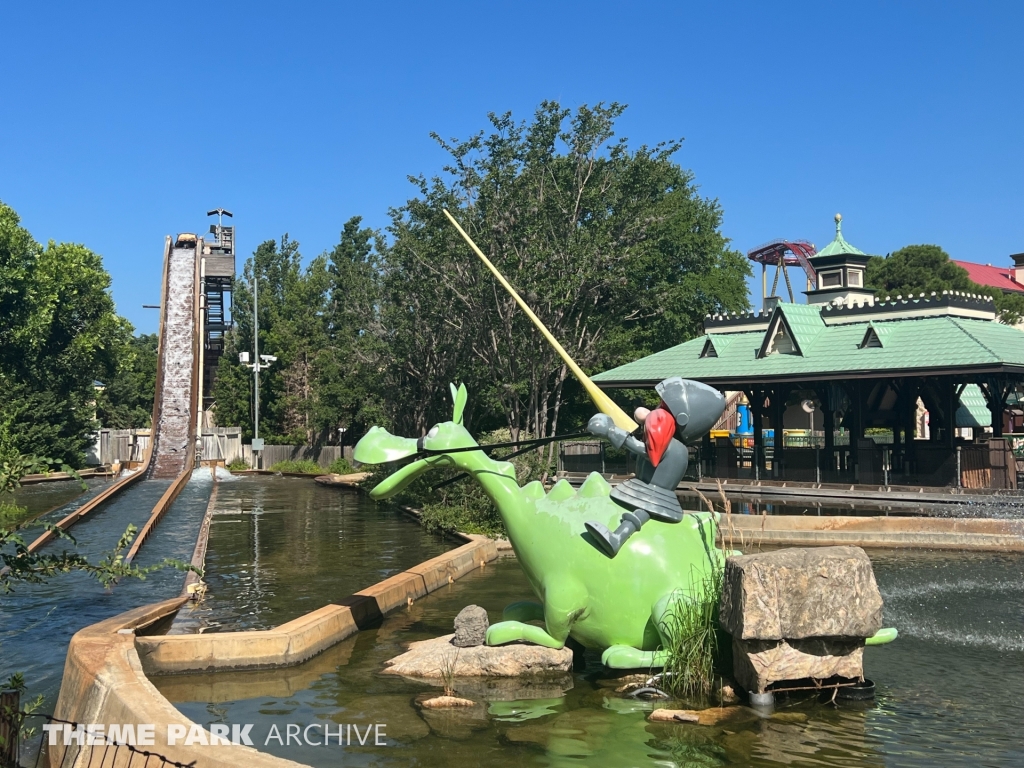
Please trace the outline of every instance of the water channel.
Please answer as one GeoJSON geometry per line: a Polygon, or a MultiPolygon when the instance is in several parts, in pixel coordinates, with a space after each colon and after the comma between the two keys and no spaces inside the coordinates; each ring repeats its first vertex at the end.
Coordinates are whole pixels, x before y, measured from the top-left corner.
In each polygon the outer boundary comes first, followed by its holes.
{"type": "Polygon", "coordinates": [[[0,495],[0,502],[5,502],[18,508],[18,511],[3,521],[3,525],[10,527],[23,526],[39,518],[60,510],[67,510],[65,514],[85,502],[105,487],[111,481],[101,478],[89,478],[84,481],[86,488],[82,488],[83,482],[75,480],[60,480],[31,484],[15,489],[13,493],[0,495]]]}
{"type": "Polygon", "coordinates": [[[393,507],[379,506],[360,493],[320,486],[305,478],[254,476],[235,476],[220,484],[212,518],[205,568],[207,592],[201,605],[180,611],[170,632],[174,633],[271,628],[340,599],[455,547],[459,543],[426,533],[415,521],[393,507]]]}
{"type": "MultiPolygon", "coordinates": [[[[145,580],[129,579],[106,591],[95,579],[81,572],[58,575],[43,584],[18,583],[11,594],[0,596],[0,680],[15,672],[23,672],[31,695],[44,694],[43,711],[52,711],[60,685],[68,642],[77,630],[133,608],[179,594],[184,574],[169,568],[148,575],[145,580]]],[[[141,527],[170,481],[144,481],[126,490],[70,530],[77,543],[59,540],[46,546],[41,552],[79,552],[95,563],[111,550],[129,524],[141,527]]],[[[189,561],[213,482],[209,471],[196,472],[137,557],[136,564],[144,568],[168,557],[189,561]]],[[[43,522],[56,522],[101,489],[101,484],[26,523],[20,533],[28,542],[41,532],[43,522]]],[[[15,498],[18,505],[27,506],[44,495],[39,485],[20,489],[15,498]]]]}
{"type": "MultiPolygon", "coordinates": [[[[470,603],[482,605],[496,622],[505,603],[533,597],[515,559],[502,560],[477,571],[385,619],[380,628],[365,630],[301,666],[280,670],[155,677],[153,682],[184,714],[198,723],[252,723],[257,748],[313,766],[587,765],[616,766],[995,766],[1024,765],[1024,748],[1018,735],[1024,706],[1013,685],[1024,679],[1024,556],[874,550],[870,552],[886,606],[885,624],[900,628],[896,644],[866,650],[866,671],[879,687],[874,703],[833,705],[810,698],[781,701],[775,714],[721,727],[649,724],[644,717],[652,705],[621,698],[593,655],[572,676],[504,701],[463,680],[461,692],[481,703],[470,710],[428,712],[414,705],[417,696],[433,689],[423,684],[379,674],[385,660],[401,653],[409,642],[449,633],[455,613],[470,603]],[[265,741],[275,723],[283,736],[288,724],[385,725],[387,746],[297,746],[265,741]]],[[[351,492],[337,491],[322,511],[298,506],[285,481],[242,481],[218,503],[219,523],[212,528],[207,566],[212,598],[189,623],[222,631],[275,625],[408,566],[398,551],[417,539],[421,560],[447,547],[398,526],[394,546],[373,554],[373,533],[398,522],[351,492]],[[343,546],[361,542],[351,553],[343,546]],[[285,516],[276,505],[294,510],[285,516]]]]}

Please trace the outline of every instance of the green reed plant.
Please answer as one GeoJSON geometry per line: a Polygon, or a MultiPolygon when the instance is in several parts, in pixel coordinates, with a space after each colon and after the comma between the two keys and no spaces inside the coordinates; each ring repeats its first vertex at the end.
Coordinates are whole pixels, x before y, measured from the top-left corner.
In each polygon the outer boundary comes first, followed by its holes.
{"type": "Polygon", "coordinates": [[[721,658],[718,610],[724,571],[719,565],[702,576],[695,576],[690,593],[680,593],[666,612],[661,627],[668,656],[662,673],[661,686],[666,692],[677,698],[689,700],[706,700],[713,691],[715,672],[721,658]]]}
{"type": "Polygon", "coordinates": [[[455,692],[454,682],[455,678],[455,674],[461,649],[456,647],[454,653],[448,653],[443,656],[439,670],[442,678],[444,693],[445,696],[454,696],[455,692]]]}

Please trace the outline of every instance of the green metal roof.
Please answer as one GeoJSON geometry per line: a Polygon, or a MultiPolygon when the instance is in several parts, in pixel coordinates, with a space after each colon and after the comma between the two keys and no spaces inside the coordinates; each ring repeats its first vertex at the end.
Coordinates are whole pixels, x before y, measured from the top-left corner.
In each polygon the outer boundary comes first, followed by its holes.
{"type": "Polygon", "coordinates": [[[762,328],[718,334],[714,332],[595,376],[594,381],[604,386],[651,386],[665,378],[678,375],[703,381],[727,383],[832,378],[902,373],[913,375],[957,372],[948,369],[1007,370],[1024,374],[1024,331],[997,322],[948,315],[826,325],[819,306],[781,303],[770,317],[767,332],[762,328]],[[781,313],[793,336],[800,353],[774,353],[758,358],[781,313]],[[869,327],[875,329],[883,346],[862,346],[869,327]],[[717,357],[701,356],[708,339],[714,344],[717,357]],[[729,337],[725,345],[717,341],[729,337]]]}
{"type": "Polygon", "coordinates": [[[826,327],[821,315],[820,306],[779,303],[778,308],[779,312],[784,316],[787,324],[795,336],[801,350],[812,348],[815,341],[826,327]]]}
{"type": "Polygon", "coordinates": [[[834,240],[821,250],[817,252],[813,258],[846,254],[858,255],[865,256],[865,253],[850,244],[843,238],[841,230],[841,224],[842,218],[840,214],[836,214],[835,218],[836,226],[836,234],[834,240]]]}
{"type": "Polygon", "coordinates": [[[960,405],[956,414],[957,427],[964,427],[979,428],[991,426],[991,413],[988,407],[987,402],[980,388],[975,384],[967,384],[960,396],[960,405]]]}

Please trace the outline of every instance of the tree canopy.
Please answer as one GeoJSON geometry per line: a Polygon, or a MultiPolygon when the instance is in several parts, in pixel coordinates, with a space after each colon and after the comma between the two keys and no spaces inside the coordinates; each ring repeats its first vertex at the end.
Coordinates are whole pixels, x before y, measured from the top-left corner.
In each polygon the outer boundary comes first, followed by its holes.
{"type": "Polygon", "coordinates": [[[217,421],[251,427],[251,372],[237,363],[237,351],[252,349],[251,276],[260,277],[260,347],[280,360],[261,377],[261,436],[312,442],[344,434],[354,439],[371,423],[388,423],[405,432],[422,433],[447,410],[448,382],[466,381],[473,396],[465,418],[482,429],[508,428],[512,434],[550,435],[580,394],[562,362],[452,228],[442,212],[449,209],[583,368],[597,371],[694,337],[706,313],[747,310],[748,264],[721,233],[722,210],[716,201],[700,197],[692,176],[674,161],[680,141],[633,148],[613,130],[624,108],[616,103],[572,110],[545,101],[527,122],[491,113],[489,128],[463,140],[434,138],[450,157],[439,176],[411,178],[416,195],[392,211],[386,234],[363,228],[359,217],[347,221],[337,246],[302,268],[297,244],[287,238],[262,244],[246,265],[235,295],[235,322],[216,388],[217,421]]]}
{"type": "Polygon", "coordinates": [[[4,432],[3,442],[19,453],[50,457],[73,466],[82,466],[90,432],[95,428],[96,391],[94,383],[114,376],[125,361],[132,333],[131,325],[116,314],[110,291],[110,278],[99,255],[80,244],[50,242],[43,247],[21,225],[15,210],[0,202],[0,432],[4,432]]]}
{"type": "Polygon", "coordinates": [[[127,347],[122,352],[117,369],[109,379],[103,382],[97,393],[97,418],[102,426],[117,429],[142,428],[150,426],[154,401],[158,346],[159,342],[157,334],[141,334],[131,338],[127,347]]]}
{"type": "Polygon", "coordinates": [[[909,245],[894,252],[885,258],[873,257],[868,262],[866,273],[866,284],[880,297],[889,296],[940,293],[945,290],[973,293],[992,297],[1001,321],[1012,324],[1024,319],[1024,294],[1005,294],[999,289],[980,285],[971,281],[967,271],[953,262],[945,251],[937,245],[909,245]]]}
{"type": "Polygon", "coordinates": [[[392,212],[392,243],[385,255],[385,326],[391,339],[416,339],[391,368],[396,386],[423,390],[404,415],[410,429],[423,431],[440,408],[446,380],[470,380],[474,401],[512,432],[544,436],[556,430],[567,388],[574,389],[565,365],[453,229],[442,212],[447,207],[583,369],[591,371],[618,364],[694,337],[708,312],[745,310],[749,307],[745,282],[750,266],[721,233],[721,210],[716,201],[699,197],[692,175],[673,161],[682,144],[678,140],[632,149],[613,129],[625,107],[616,104],[579,107],[574,113],[554,102],[544,102],[529,122],[515,122],[510,113],[490,115],[490,128],[464,140],[434,138],[450,157],[443,176],[412,178],[419,194],[392,212]]]}

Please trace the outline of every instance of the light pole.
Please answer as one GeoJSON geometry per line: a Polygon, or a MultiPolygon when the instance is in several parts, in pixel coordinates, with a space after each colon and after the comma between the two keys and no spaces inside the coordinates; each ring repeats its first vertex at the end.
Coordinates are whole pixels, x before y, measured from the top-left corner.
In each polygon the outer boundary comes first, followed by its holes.
{"type": "MultiPolygon", "coordinates": [[[[258,337],[259,330],[258,321],[258,278],[254,260],[253,267],[253,316],[254,322],[253,345],[253,362],[249,363],[249,356],[247,352],[240,352],[239,357],[240,362],[253,370],[254,376],[254,437],[252,443],[252,452],[257,455],[263,450],[263,442],[259,437],[259,377],[260,371],[269,368],[271,364],[277,360],[276,356],[259,354],[258,337]]],[[[259,469],[260,459],[254,456],[255,469],[259,469]]]]}

